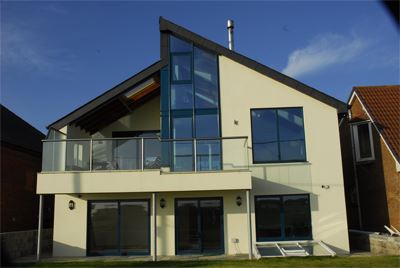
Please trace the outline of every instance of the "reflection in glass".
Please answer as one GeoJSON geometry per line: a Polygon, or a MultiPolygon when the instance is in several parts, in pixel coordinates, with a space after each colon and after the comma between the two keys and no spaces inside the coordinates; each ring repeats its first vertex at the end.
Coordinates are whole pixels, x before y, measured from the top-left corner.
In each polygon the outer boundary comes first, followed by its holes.
{"type": "Polygon", "coordinates": [[[177,253],[196,253],[219,252],[223,250],[223,226],[222,203],[222,199],[181,199],[176,202],[176,216],[177,248],[177,253]]]}
{"type": "Polygon", "coordinates": [[[90,253],[92,255],[109,255],[118,253],[118,202],[94,202],[90,204],[90,222],[88,230],[90,239],[89,243],[90,253]]]}
{"type": "Polygon", "coordinates": [[[172,35],[170,35],[170,51],[173,52],[191,52],[192,48],[191,44],[187,42],[172,35]]]}
{"type": "Polygon", "coordinates": [[[369,124],[367,123],[365,124],[361,124],[357,125],[358,140],[359,144],[360,158],[368,158],[372,156],[371,148],[370,135],[369,128],[369,124]]]}
{"type": "Polygon", "coordinates": [[[293,140],[300,140],[304,139],[303,122],[303,113],[301,108],[292,108],[288,109],[279,109],[277,110],[279,126],[279,139],[284,141],[293,140]]]}
{"type": "Polygon", "coordinates": [[[121,201],[120,204],[120,249],[122,255],[131,255],[144,254],[148,253],[149,247],[149,209],[147,201],[121,201]]]}
{"type": "Polygon", "coordinates": [[[280,217],[281,209],[281,204],[280,197],[256,197],[256,202],[255,206],[256,212],[256,231],[257,241],[265,241],[275,239],[279,240],[282,236],[281,227],[281,215],[280,217]]]}
{"type": "Polygon", "coordinates": [[[280,142],[280,152],[281,160],[284,161],[291,161],[291,160],[295,161],[301,159],[305,159],[305,147],[304,140],[296,140],[292,141],[280,142]]]}
{"type": "Polygon", "coordinates": [[[255,198],[256,218],[256,229],[257,241],[269,241],[292,240],[306,240],[312,238],[311,220],[309,196],[304,194],[302,195],[267,196],[260,196],[255,198]]]}
{"type": "Polygon", "coordinates": [[[217,110],[211,109],[213,110],[201,111],[197,111],[196,114],[195,118],[196,132],[196,137],[199,138],[216,138],[220,136],[219,133],[219,123],[217,110]]]}
{"type": "Polygon", "coordinates": [[[161,167],[161,145],[159,140],[157,139],[144,139],[144,151],[143,149],[144,155],[144,168],[147,169],[157,169],[161,167]]]}
{"type": "Polygon", "coordinates": [[[275,109],[258,109],[252,111],[252,133],[253,143],[263,143],[276,142],[278,139],[278,135],[276,125],[277,127],[277,121],[275,109]]]}
{"type": "Polygon", "coordinates": [[[193,107],[193,92],[192,85],[190,84],[172,84],[171,87],[171,109],[192,109],[193,107]]]}
{"type": "Polygon", "coordinates": [[[171,56],[171,70],[172,76],[171,76],[173,81],[190,81],[191,79],[191,56],[189,53],[188,55],[184,54],[177,54],[171,56]]]}
{"type": "Polygon", "coordinates": [[[141,155],[140,157],[141,149],[141,139],[130,139],[128,140],[115,140],[113,144],[114,148],[113,149],[113,160],[116,164],[115,169],[120,170],[130,170],[139,169],[141,166],[141,155]]]}
{"type": "Polygon", "coordinates": [[[285,237],[288,239],[292,239],[307,238],[311,237],[310,210],[309,200],[308,195],[294,195],[290,196],[283,196],[283,207],[285,215],[285,237]]]}
{"type": "Polygon", "coordinates": [[[219,140],[198,140],[197,143],[197,170],[201,171],[210,170],[220,170],[221,168],[221,144],[219,140]]]}
{"type": "Polygon", "coordinates": [[[282,108],[278,109],[259,109],[251,111],[252,119],[253,155],[253,161],[256,163],[275,162],[282,161],[305,161],[306,157],[304,135],[303,113],[302,108],[282,108]]]}
{"type": "Polygon", "coordinates": [[[149,212],[149,201],[144,201],[137,200],[133,201],[89,201],[88,237],[89,255],[128,255],[149,254],[150,243],[149,238],[150,219],[149,212]]]}
{"type": "Polygon", "coordinates": [[[192,129],[193,125],[192,121],[192,117],[191,115],[187,116],[179,114],[173,114],[172,121],[172,136],[174,139],[187,138],[192,138],[192,129]]]}
{"type": "Polygon", "coordinates": [[[78,171],[89,170],[89,163],[90,159],[89,155],[90,141],[86,140],[78,141],[69,140],[67,141],[66,142],[66,161],[65,170],[68,171],[78,171]]]}
{"type": "Polygon", "coordinates": [[[221,236],[222,238],[223,234],[222,233],[223,231],[221,227],[222,225],[222,202],[219,198],[215,200],[200,200],[201,215],[202,237],[202,248],[203,252],[212,251],[217,251],[223,248],[221,236]]]}
{"type": "Polygon", "coordinates": [[[191,141],[176,141],[178,142],[173,142],[173,152],[174,150],[173,159],[173,170],[176,171],[192,171],[193,169],[193,142],[191,141]]]}
{"type": "Polygon", "coordinates": [[[217,59],[216,55],[207,52],[199,48],[194,47],[194,73],[195,95],[195,108],[218,108],[218,72],[217,59]]]}
{"type": "Polygon", "coordinates": [[[198,218],[198,204],[197,200],[178,200],[176,210],[176,231],[178,235],[177,248],[178,251],[200,251],[200,228],[198,218]]]}

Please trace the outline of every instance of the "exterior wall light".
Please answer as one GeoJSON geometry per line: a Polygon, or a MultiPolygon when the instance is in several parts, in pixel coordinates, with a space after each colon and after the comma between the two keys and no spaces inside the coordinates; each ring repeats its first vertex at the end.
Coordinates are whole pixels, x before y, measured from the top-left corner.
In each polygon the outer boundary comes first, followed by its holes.
{"type": "Polygon", "coordinates": [[[162,209],[165,208],[166,204],[166,200],[163,198],[161,198],[160,201],[160,206],[162,209]]]}
{"type": "Polygon", "coordinates": [[[330,188],[330,186],[328,185],[322,185],[321,188],[326,189],[326,190],[330,188]]]}
{"type": "Polygon", "coordinates": [[[237,206],[241,206],[242,204],[242,200],[241,196],[237,196],[236,201],[237,206]]]}
{"type": "Polygon", "coordinates": [[[69,209],[71,210],[75,209],[75,202],[72,200],[70,200],[68,204],[69,209]]]}

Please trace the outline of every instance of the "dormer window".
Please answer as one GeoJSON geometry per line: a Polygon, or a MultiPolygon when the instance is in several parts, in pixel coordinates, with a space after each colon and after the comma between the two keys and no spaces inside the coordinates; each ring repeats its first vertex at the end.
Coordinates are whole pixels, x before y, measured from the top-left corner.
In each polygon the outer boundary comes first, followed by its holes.
{"type": "Polygon", "coordinates": [[[354,145],[355,147],[356,161],[358,162],[374,160],[375,158],[374,152],[373,143],[372,131],[371,122],[361,122],[363,123],[359,123],[352,126],[353,130],[354,145]]]}

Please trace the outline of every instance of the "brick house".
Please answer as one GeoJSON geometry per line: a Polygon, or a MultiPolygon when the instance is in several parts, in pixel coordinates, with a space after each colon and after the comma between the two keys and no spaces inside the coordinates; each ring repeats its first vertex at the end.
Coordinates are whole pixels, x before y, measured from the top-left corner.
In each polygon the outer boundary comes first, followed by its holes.
{"type": "Polygon", "coordinates": [[[400,228],[400,112],[400,85],[387,85],[385,86],[364,86],[354,87],[350,96],[348,103],[350,107],[347,118],[343,119],[340,127],[342,155],[345,184],[348,224],[350,229],[358,229],[370,231],[379,231],[386,232],[384,225],[400,228]]]}

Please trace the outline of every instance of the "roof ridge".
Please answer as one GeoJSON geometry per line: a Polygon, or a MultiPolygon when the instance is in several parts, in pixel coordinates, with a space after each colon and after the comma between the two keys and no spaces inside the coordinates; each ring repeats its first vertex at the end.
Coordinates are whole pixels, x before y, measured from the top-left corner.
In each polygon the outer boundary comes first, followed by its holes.
{"type": "Polygon", "coordinates": [[[196,33],[189,30],[168,20],[161,16],[159,18],[160,28],[160,32],[168,31],[173,33],[178,36],[182,37],[191,41],[216,53],[227,57],[251,69],[288,86],[302,93],[312,97],[326,104],[335,108],[340,112],[347,112],[347,104],[325,93],[303,83],[274,69],[252,59],[235,51],[229,49],[196,33]]]}

